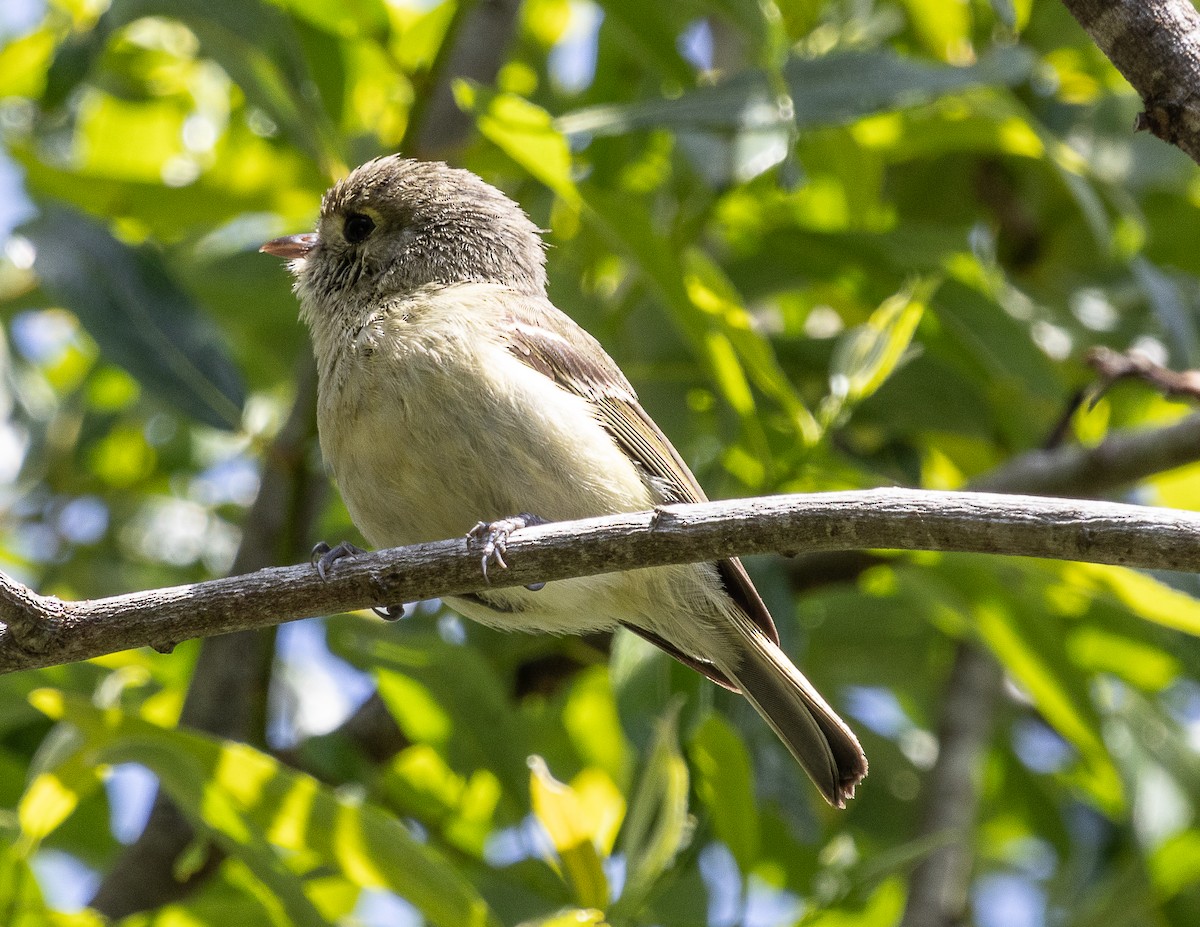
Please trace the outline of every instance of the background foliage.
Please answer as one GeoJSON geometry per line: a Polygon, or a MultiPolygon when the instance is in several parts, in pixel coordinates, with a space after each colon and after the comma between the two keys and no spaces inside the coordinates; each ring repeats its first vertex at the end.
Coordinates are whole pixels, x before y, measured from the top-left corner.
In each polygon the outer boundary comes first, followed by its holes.
{"type": "MultiPolygon", "coordinates": [[[[349,166],[398,148],[452,158],[516,196],[548,233],[552,298],[604,342],[714,497],[899,484],[959,488],[1049,441],[1089,373],[1079,360],[1088,346],[1136,347],[1177,368],[1197,366],[1200,277],[1195,165],[1132,126],[1139,101],[1059,5],[1051,0],[686,0],[525,0],[495,81],[453,83],[454,99],[476,127],[464,145],[418,144],[422,120],[449,121],[435,94],[471,4],[374,0],[22,0],[0,14],[0,127],[3,131],[0,398],[0,566],[42,592],[84,598],[200,579],[230,570],[264,472],[308,351],[284,270],[255,250],[268,237],[311,228],[321,192],[349,166]]],[[[495,635],[427,605],[392,626],[363,613],[285,627],[256,679],[270,693],[264,723],[238,744],[177,724],[201,645],[194,642],[0,679],[0,922],[13,925],[98,923],[86,902],[140,829],[155,779],[199,834],[168,868],[181,878],[203,868],[209,842],[221,850],[193,889],[121,924],[433,924],[890,925],[900,920],[914,865],[949,838],[923,830],[950,669],[968,641],[998,657],[1008,679],[995,712],[979,708],[985,735],[973,827],[964,906],[980,925],[1195,924],[1200,916],[1200,660],[1194,578],[963,556],[891,555],[867,560],[764,559],[751,565],[792,654],[860,731],[872,771],[847,812],[829,811],[752,711],[633,639],[558,640],[495,635]],[[397,749],[365,750],[338,725],[374,690],[398,725],[397,749]]],[[[1140,386],[1122,386],[1074,414],[1058,440],[1092,446],[1113,429],[1158,427],[1188,412],[1140,386]]],[[[275,508],[285,526],[261,557],[295,563],[313,541],[355,537],[341,504],[316,481],[275,508]]],[[[1122,497],[1186,509],[1200,504],[1195,467],[1146,478],[1122,497]]],[[[311,432],[296,458],[319,473],[311,432]]]]}

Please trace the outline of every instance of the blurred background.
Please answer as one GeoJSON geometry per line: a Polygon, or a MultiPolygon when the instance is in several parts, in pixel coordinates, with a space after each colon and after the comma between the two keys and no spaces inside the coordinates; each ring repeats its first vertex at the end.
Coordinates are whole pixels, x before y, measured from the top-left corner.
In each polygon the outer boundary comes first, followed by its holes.
{"type": "MultiPolygon", "coordinates": [[[[1163,396],[1164,372],[1198,365],[1200,174],[1180,152],[1132,127],[1141,102],[1056,0],[461,0],[3,0],[0,32],[0,569],[42,593],[85,599],[304,561],[315,541],[359,540],[321,467],[313,420],[313,373],[288,274],[258,244],[313,227],[322,191],[360,161],[392,151],[468,166],[521,202],[547,234],[552,299],[601,340],[714,498],[894,485],[1101,497],[1197,509],[1200,432],[1185,395],[1163,396]],[[1098,346],[1155,374],[1111,384],[1088,363],[1098,346]]],[[[749,563],[791,655],[860,734],[872,771],[846,812],[829,810],[751,709],[631,636],[555,639],[491,633],[426,602],[392,625],[361,612],[0,677],[0,922],[9,925],[372,925],[561,924],[1071,927],[1200,922],[1200,610],[1196,578],[1056,562],[896,552],[815,557],[796,552],[749,563]]]]}

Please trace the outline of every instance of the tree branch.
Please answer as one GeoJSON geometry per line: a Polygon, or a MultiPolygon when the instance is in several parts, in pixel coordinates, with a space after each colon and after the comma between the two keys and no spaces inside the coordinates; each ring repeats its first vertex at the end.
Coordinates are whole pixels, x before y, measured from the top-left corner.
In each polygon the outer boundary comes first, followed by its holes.
{"type": "MultiPolygon", "coordinates": [[[[294,559],[307,547],[314,515],[325,498],[328,484],[324,474],[312,472],[309,450],[315,438],[316,368],[310,354],[299,360],[296,396],[288,418],[265,455],[259,491],[245,521],[242,538],[232,570],[235,574],[294,559]]],[[[275,641],[271,626],[208,638],[203,643],[181,713],[180,724],[221,737],[262,745],[264,736],[270,670],[275,641]]],[[[157,794],[144,832],[121,853],[98,887],[89,905],[113,920],[181,898],[218,866],[223,856],[211,847],[202,864],[180,879],[173,863],[196,838],[183,813],[161,791],[157,794]]],[[[25,625],[37,627],[36,615],[26,602],[19,612],[25,625]]],[[[164,638],[147,642],[166,651],[174,642],[164,638]]],[[[8,601],[10,591],[0,575],[0,601],[8,601]]],[[[17,635],[25,648],[42,644],[35,629],[32,643],[17,635]]],[[[20,589],[10,593],[20,598],[20,589]]]]}
{"type": "Polygon", "coordinates": [[[966,923],[974,842],[972,838],[979,797],[980,760],[991,734],[994,710],[1003,678],[1002,669],[991,653],[970,642],[959,645],[945,691],[938,728],[939,756],[923,787],[923,814],[918,840],[943,835],[950,837],[922,859],[912,873],[904,916],[899,927],[940,927],[966,923]]]}
{"type": "MultiPolygon", "coordinates": [[[[912,871],[902,927],[950,927],[963,923],[973,866],[974,840],[972,828],[980,801],[978,772],[992,727],[1003,678],[1002,668],[993,654],[975,639],[967,638],[957,643],[954,667],[947,682],[938,725],[939,755],[922,788],[922,810],[916,841],[946,839],[912,871]]],[[[997,492],[1053,493],[1076,496],[1093,496],[1125,486],[1156,473],[1200,459],[1200,416],[1193,415],[1164,428],[1112,434],[1094,448],[1060,447],[1026,453],[972,483],[970,489],[997,492]]]]}
{"type": "Polygon", "coordinates": [[[1088,402],[1093,405],[1118,381],[1124,379],[1141,379],[1165,397],[1194,402],[1200,399],[1200,371],[1193,370],[1175,371],[1156,362],[1146,354],[1136,349],[1120,352],[1104,346],[1097,346],[1088,350],[1083,360],[1098,373],[1099,381],[1088,394],[1088,402]]]}
{"type": "MultiPolygon", "coordinates": [[[[1060,447],[1025,452],[973,481],[966,487],[970,491],[1078,498],[1093,498],[1134,483],[1149,476],[1200,460],[1200,415],[1191,415],[1165,427],[1112,433],[1094,447],[1060,447]]],[[[792,561],[790,573],[793,590],[802,590],[829,583],[850,581],[878,559],[871,555],[806,551],[792,561]]]]}
{"type": "Polygon", "coordinates": [[[1159,138],[1178,147],[1200,163],[1200,66],[1200,15],[1189,0],[1063,0],[1064,4],[1097,45],[1141,96],[1145,109],[1138,117],[1136,129],[1150,131],[1159,138]]]}
{"type": "MultiPolygon", "coordinates": [[[[508,570],[491,569],[491,586],[506,587],[637,568],[783,550],[843,550],[863,548],[958,551],[1077,560],[1163,570],[1200,571],[1200,513],[1114,503],[974,493],[879,489],[861,491],[783,496],[664,507],[658,510],[536,526],[515,532],[508,545],[508,570]]],[[[310,565],[265,569],[239,576],[88,601],[68,602],[36,595],[8,578],[0,584],[0,615],[8,625],[0,633],[0,672],[55,665],[143,645],[164,646],[185,639],[273,625],[288,620],[379,605],[477,591],[490,585],[481,575],[478,551],[463,538],[369,553],[339,563],[324,583],[310,565]]]]}
{"type": "Polygon", "coordinates": [[[983,492],[1020,492],[1042,495],[1092,496],[1131,484],[1150,475],[1200,460],[1200,415],[1192,414],[1167,427],[1114,433],[1094,447],[1072,447],[1028,452],[971,483],[971,489],[983,492]]]}

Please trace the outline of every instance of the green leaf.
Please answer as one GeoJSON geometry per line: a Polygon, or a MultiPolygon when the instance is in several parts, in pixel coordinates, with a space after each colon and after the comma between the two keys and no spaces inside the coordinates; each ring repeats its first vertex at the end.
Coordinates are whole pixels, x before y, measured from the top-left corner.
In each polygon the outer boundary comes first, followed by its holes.
{"type": "Polygon", "coordinates": [[[981,637],[1021,687],[1028,693],[1049,725],[1078,749],[1085,763],[1083,782],[1098,802],[1112,813],[1124,805],[1123,785],[1102,738],[1099,713],[1092,702],[1086,677],[1073,665],[1059,621],[1007,590],[1021,590],[1023,583],[1020,570],[1010,577],[1006,590],[1003,576],[964,566],[964,558],[948,558],[960,572],[956,583],[966,582],[971,599],[970,616],[981,637]]]}
{"type": "Polygon", "coordinates": [[[656,71],[684,86],[692,84],[695,79],[695,70],[681,55],[677,46],[677,38],[683,21],[680,7],[675,4],[646,3],[641,0],[605,0],[606,21],[603,27],[616,30],[615,36],[623,48],[629,49],[647,69],[656,71]]]}
{"type": "Polygon", "coordinates": [[[467,775],[458,774],[433,747],[426,744],[415,744],[402,750],[385,771],[380,784],[390,806],[407,815],[412,815],[437,831],[447,843],[477,857],[482,857],[490,834],[516,816],[510,813],[504,821],[498,820],[497,810],[503,796],[499,780],[490,770],[480,769],[467,775]]]}
{"type": "Polygon", "coordinates": [[[678,854],[690,842],[693,825],[688,812],[689,772],[678,743],[678,720],[680,705],[678,700],[658,721],[642,772],[631,798],[625,822],[617,845],[626,858],[626,881],[622,894],[612,908],[613,919],[620,920],[618,913],[631,913],[637,911],[652,891],[660,878],[670,867],[678,854]]]}
{"type": "Polygon", "coordinates": [[[493,771],[502,785],[510,812],[524,809],[528,778],[527,758],[532,751],[528,737],[512,707],[510,696],[493,668],[474,648],[449,644],[437,634],[386,625],[360,623],[330,630],[330,642],[335,652],[377,674],[380,695],[400,727],[412,741],[434,745],[458,773],[468,775],[479,767],[493,771]]]}
{"type": "Polygon", "coordinates": [[[748,376],[760,390],[777,402],[787,415],[797,433],[809,444],[817,443],[821,435],[820,426],[799,395],[781,366],[770,341],[754,329],[750,315],[733,284],[718,265],[699,248],[689,248],[685,255],[685,289],[692,305],[708,315],[734,353],[730,361],[738,363],[737,380],[725,386],[725,395],[732,397],[745,393],[740,411],[747,415],[754,414],[754,401],[741,376],[748,376]]]}
{"type": "Polygon", "coordinates": [[[936,0],[903,0],[910,26],[931,54],[942,60],[951,61],[970,53],[971,10],[967,4],[946,4],[936,0]]]}
{"type": "Polygon", "coordinates": [[[1014,85],[1028,78],[1034,62],[1026,50],[1015,47],[998,51],[974,66],[956,67],[935,65],[883,51],[841,51],[815,58],[792,58],[783,71],[790,100],[791,114],[779,102],[766,72],[748,70],[720,83],[688,91],[677,98],[585,108],[559,117],[554,124],[563,134],[616,134],[645,129],[699,129],[727,133],[765,132],[785,124],[803,128],[843,124],[875,112],[927,103],[937,97],[976,86],[995,84],[1014,85]]]}
{"type": "Polygon", "coordinates": [[[1073,563],[1061,565],[1063,578],[1079,592],[1092,594],[1103,593],[1112,597],[1125,609],[1145,621],[1195,636],[1200,636],[1200,601],[1193,597],[1141,572],[1121,567],[1094,564],[1073,563]]]}
{"type": "Polygon", "coordinates": [[[50,916],[41,894],[37,879],[24,855],[0,840],[0,922],[9,927],[46,927],[50,916]]]}
{"type": "Polygon", "coordinates": [[[217,61],[240,87],[252,103],[262,109],[329,174],[340,172],[336,137],[326,112],[312,90],[316,85],[291,22],[283,11],[268,3],[245,3],[240,0],[210,0],[202,5],[179,0],[117,0],[103,14],[93,28],[63,43],[48,73],[48,92],[42,100],[47,107],[58,107],[89,74],[104,53],[111,36],[129,24],[144,17],[162,17],[182,22],[197,36],[205,54],[217,61]]]}
{"type": "Polygon", "coordinates": [[[43,769],[32,778],[20,800],[17,811],[21,830],[23,847],[30,852],[65,821],[77,808],[82,801],[101,787],[102,781],[91,762],[84,755],[82,738],[68,725],[58,725],[45,743],[56,742],[63,746],[54,748],[54,757],[42,762],[43,769]]]}
{"type": "Polygon", "coordinates": [[[158,254],[147,247],[133,248],[116,239],[107,229],[86,216],[58,206],[46,206],[39,217],[26,224],[21,230],[37,250],[34,268],[47,292],[77,316],[108,360],[125,368],[151,393],[174,405],[183,413],[213,427],[231,429],[240,427],[244,392],[240,376],[219,336],[200,308],[172,279],[158,254]]]}
{"type": "Polygon", "coordinates": [[[696,732],[688,745],[694,773],[696,793],[712,820],[714,833],[729,848],[744,875],[751,872],[759,855],[759,821],[750,758],[738,732],[719,715],[711,714],[696,732]]]}
{"type": "Polygon", "coordinates": [[[398,820],[353,796],[337,794],[314,779],[283,766],[273,758],[244,744],[220,741],[192,733],[165,730],[113,709],[102,712],[85,699],[45,690],[34,693],[34,705],[54,719],[68,714],[86,738],[96,764],[139,763],[152,770],[175,802],[197,827],[210,831],[225,851],[242,859],[278,899],[289,924],[324,924],[296,875],[288,870],[273,848],[322,860],[359,887],[385,889],[411,901],[432,923],[446,927],[491,927],[500,923],[468,881],[437,852],[419,842],[398,820]]]}
{"type": "Polygon", "coordinates": [[[592,909],[583,909],[573,908],[561,910],[548,918],[522,922],[518,927],[608,927],[603,911],[592,909]]]}
{"type": "Polygon", "coordinates": [[[577,755],[586,764],[603,770],[614,782],[625,782],[631,765],[630,748],[622,729],[615,702],[615,697],[608,668],[604,666],[594,666],[580,672],[575,678],[567,694],[561,717],[563,726],[577,755]]]}
{"type": "Polygon", "coordinates": [[[918,281],[911,284],[903,291],[887,299],[870,317],[865,324],[850,330],[840,339],[832,357],[830,367],[831,401],[825,412],[832,418],[845,406],[851,406],[875,393],[898,366],[908,349],[927,304],[936,288],[936,282],[918,281]]]}
{"type": "Polygon", "coordinates": [[[343,0],[337,3],[331,3],[326,0],[277,0],[279,5],[299,18],[332,35],[347,38],[380,35],[386,32],[389,22],[388,12],[383,0],[343,0]]]}
{"type": "Polygon", "coordinates": [[[498,93],[473,82],[459,80],[454,83],[455,99],[461,109],[474,115],[479,131],[537,180],[546,186],[570,206],[578,208],[580,197],[571,174],[571,155],[565,139],[555,127],[547,111],[514,94],[498,93]]]}
{"type": "Polygon", "coordinates": [[[1170,898],[1200,882],[1200,831],[1188,829],[1167,839],[1154,851],[1149,860],[1150,877],[1158,891],[1165,898],[1170,898]]]}
{"type": "Polygon", "coordinates": [[[857,904],[841,904],[817,911],[803,920],[805,927],[892,927],[899,922],[903,913],[906,893],[903,879],[895,877],[883,881],[868,895],[857,904]]]}

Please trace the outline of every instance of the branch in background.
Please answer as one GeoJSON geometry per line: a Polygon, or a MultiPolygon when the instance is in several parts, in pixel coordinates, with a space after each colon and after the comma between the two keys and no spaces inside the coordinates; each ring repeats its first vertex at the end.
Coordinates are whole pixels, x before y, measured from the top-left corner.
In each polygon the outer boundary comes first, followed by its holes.
{"type": "MultiPolygon", "coordinates": [[[[265,456],[258,495],[245,520],[242,539],[232,568],[235,574],[296,558],[306,546],[315,514],[324,499],[327,485],[324,475],[310,472],[310,449],[315,436],[315,363],[306,356],[297,373],[297,395],[287,420],[265,456]]],[[[272,627],[207,638],[203,643],[182,711],[179,724],[225,738],[262,745],[275,638],[272,627]]],[[[218,866],[223,856],[211,847],[202,863],[185,878],[176,877],[175,861],[196,838],[184,815],[160,791],[155,799],[147,824],[139,838],[122,852],[97,889],[89,905],[112,919],[179,900],[218,866]]],[[[156,643],[167,650],[166,641],[156,643]]]]}
{"type": "Polygon", "coordinates": [[[514,532],[508,543],[508,569],[492,569],[488,578],[482,577],[478,549],[463,538],[363,554],[340,561],[324,582],[309,564],[263,570],[241,576],[75,603],[42,597],[7,578],[0,579],[0,614],[8,625],[0,634],[0,672],[56,665],[141,646],[273,625],[294,619],[382,605],[640,568],[794,549],[816,550],[881,549],[958,551],[1075,560],[1161,570],[1200,571],[1200,513],[1114,503],[993,494],[881,489],[665,506],[656,510],[534,526],[514,532]]]}
{"type": "Polygon", "coordinates": [[[1180,148],[1194,160],[1200,162],[1200,39],[1200,15],[1189,0],[1063,0],[1064,5],[1080,23],[1092,39],[1140,95],[1145,109],[1138,117],[1136,129],[1150,131],[1159,138],[1180,148]]]}
{"type": "Polygon", "coordinates": [[[911,875],[907,903],[900,927],[945,927],[967,923],[970,878],[973,866],[973,835],[978,806],[982,756],[991,735],[994,711],[1003,679],[1001,667],[991,654],[972,643],[959,646],[942,701],[938,733],[939,755],[924,784],[922,820],[917,840],[944,835],[949,837],[919,863],[911,875]]]}
{"type": "MultiPolygon", "coordinates": [[[[293,561],[312,545],[312,526],[328,485],[324,475],[308,472],[309,451],[315,432],[315,367],[307,351],[297,381],[297,395],[287,424],[267,453],[259,494],[247,518],[233,572],[242,573],[268,564],[293,561]]],[[[468,77],[490,84],[495,79],[514,33],[519,4],[514,0],[465,0],[442,46],[451,50],[434,72],[428,101],[410,115],[404,150],[421,158],[463,145],[472,126],[455,104],[450,89],[453,78],[468,77]]],[[[261,743],[265,729],[267,691],[274,648],[274,629],[248,631],[205,640],[179,723],[195,729],[238,740],[261,743]]],[[[112,918],[157,907],[184,896],[219,864],[222,856],[211,848],[203,865],[183,882],[175,877],[176,861],[196,838],[183,815],[160,792],[142,835],[122,853],[92,899],[91,906],[112,918]]],[[[348,721],[341,732],[367,756],[382,760],[404,746],[405,739],[376,693],[348,721]]]]}
{"type": "Polygon", "coordinates": [[[1019,492],[1039,495],[1090,498],[1136,482],[1151,475],[1197,461],[1200,457],[1200,415],[1191,415],[1167,427],[1114,433],[1094,447],[1073,447],[1029,452],[970,483],[970,489],[983,492],[1019,492]]]}
{"type": "Polygon", "coordinates": [[[1200,400],[1200,371],[1174,371],[1155,362],[1147,355],[1139,351],[1118,352],[1104,346],[1098,346],[1090,349],[1085,356],[1086,363],[1097,371],[1099,382],[1089,396],[1089,402],[1094,404],[1118,381],[1124,379],[1141,379],[1166,397],[1192,401],[1200,400]]]}
{"type": "Polygon", "coordinates": [[[444,61],[440,57],[433,70],[434,83],[428,94],[419,100],[411,116],[417,131],[408,133],[402,153],[419,158],[443,158],[464,146],[473,126],[471,115],[459,109],[453,97],[453,82],[460,78],[487,84],[493,83],[507,56],[508,50],[516,31],[520,0],[476,0],[460,6],[455,42],[448,44],[449,52],[444,61]]]}
{"type": "MultiPolygon", "coordinates": [[[[986,748],[1003,679],[1002,671],[994,656],[974,640],[964,640],[958,643],[953,670],[947,684],[939,718],[939,755],[925,782],[922,798],[923,809],[915,840],[924,841],[944,835],[950,838],[916,868],[911,877],[902,927],[953,927],[964,922],[973,865],[973,824],[977,817],[979,802],[978,773],[986,748]]],[[[1095,448],[1057,448],[1027,453],[970,484],[972,489],[996,492],[1050,493],[1073,496],[1092,496],[1124,487],[1151,475],[1200,460],[1200,416],[1194,415],[1164,428],[1113,434],[1095,448]]]]}

